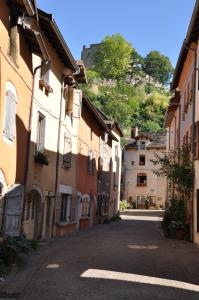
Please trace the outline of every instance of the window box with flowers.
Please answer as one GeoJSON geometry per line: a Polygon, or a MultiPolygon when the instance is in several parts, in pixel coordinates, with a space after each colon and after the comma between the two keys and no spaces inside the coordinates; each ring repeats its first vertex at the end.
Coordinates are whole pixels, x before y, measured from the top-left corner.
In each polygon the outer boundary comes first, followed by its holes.
{"type": "Polygon", "coordinates": [[[35,163],[38,163],[39,164],[48,166],[49,164],[49,159],[46,153],[44,152],[37,152],[34,157],[35,163]]]}

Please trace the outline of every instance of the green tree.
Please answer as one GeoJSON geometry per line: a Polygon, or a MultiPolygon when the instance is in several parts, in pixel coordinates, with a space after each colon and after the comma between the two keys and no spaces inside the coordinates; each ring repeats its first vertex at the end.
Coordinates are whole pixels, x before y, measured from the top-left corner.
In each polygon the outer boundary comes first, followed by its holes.
{"type": "Polygon", "coordinates": [[[106,36],[103,40],[101,45],[95,56],[96,67],[96,71],[100,74],[102,78],[109,79],[114,79],[119,80],[126,77],[127,74],[129,69],[132,52],[132,48],[131,44],[126,41],[120,34],[115,34],[111,36],[106,36]]]}
{"type": "Polygon", "coordinates": [[[163,85],[167,85],[172,76],[173,72],[173,68],[171,63],[168,57],[164,55],[157,51],[151,51],[146,57],[144,61],[144,65],[143,68],[146,74],[147,74],[153,78],[154,80],[159,82],[163,84],[163,85]]]}

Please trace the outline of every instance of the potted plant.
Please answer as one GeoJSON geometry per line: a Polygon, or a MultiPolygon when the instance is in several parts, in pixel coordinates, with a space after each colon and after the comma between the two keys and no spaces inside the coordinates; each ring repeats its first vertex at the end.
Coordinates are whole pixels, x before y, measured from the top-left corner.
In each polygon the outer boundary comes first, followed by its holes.
{"type": "Polygon", "coordinates": [[[176,239],[181,240],[183,240],[185,235],[185,224],[183,222],[179,221],[177,222],[176,223],[176,239]]]}

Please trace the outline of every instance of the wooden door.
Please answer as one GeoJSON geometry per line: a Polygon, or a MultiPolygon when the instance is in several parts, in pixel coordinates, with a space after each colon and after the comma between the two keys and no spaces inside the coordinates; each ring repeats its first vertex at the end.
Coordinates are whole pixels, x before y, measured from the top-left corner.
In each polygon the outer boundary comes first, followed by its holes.
{"type": "Polygon", "coordinates": [[[21,185],[17,184],[13,186],[13,188],[6,194],[5,201],[4,222],[4,226],[3,228],[4,234],[9,236],[14,237],[20,236],[21,230],[21,223],[23,207],[24,195],[24,187],[21,185]]]}

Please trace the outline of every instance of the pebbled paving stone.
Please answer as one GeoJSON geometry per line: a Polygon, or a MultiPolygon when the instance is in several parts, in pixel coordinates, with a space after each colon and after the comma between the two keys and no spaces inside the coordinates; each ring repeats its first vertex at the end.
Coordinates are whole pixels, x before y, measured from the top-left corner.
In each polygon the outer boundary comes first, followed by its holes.
{"type": "Polygon", "coordinates": [[[40,246],[38,250],[26,258],[25,264],[21,266],[15,275],[11,276],[0,286],[0,299],[55,300],[123,300],[127,299],[134,300],[199,300],[199,248],[190,242],[166,239],[162,233],[159,220],[163,212],[139,211],[133,210],[123,213],[123,220],[107,225],[100,225],[91,230],[79,233],[69,237],[55,239],[40,246]],[[100,278],[95,278],[99,272],[103,274],[100,278]],[[178,281],[178,288],[174,286],[174,281],[178,281]],[[165,279],[165,286],[160,279],[165,279]]]}

